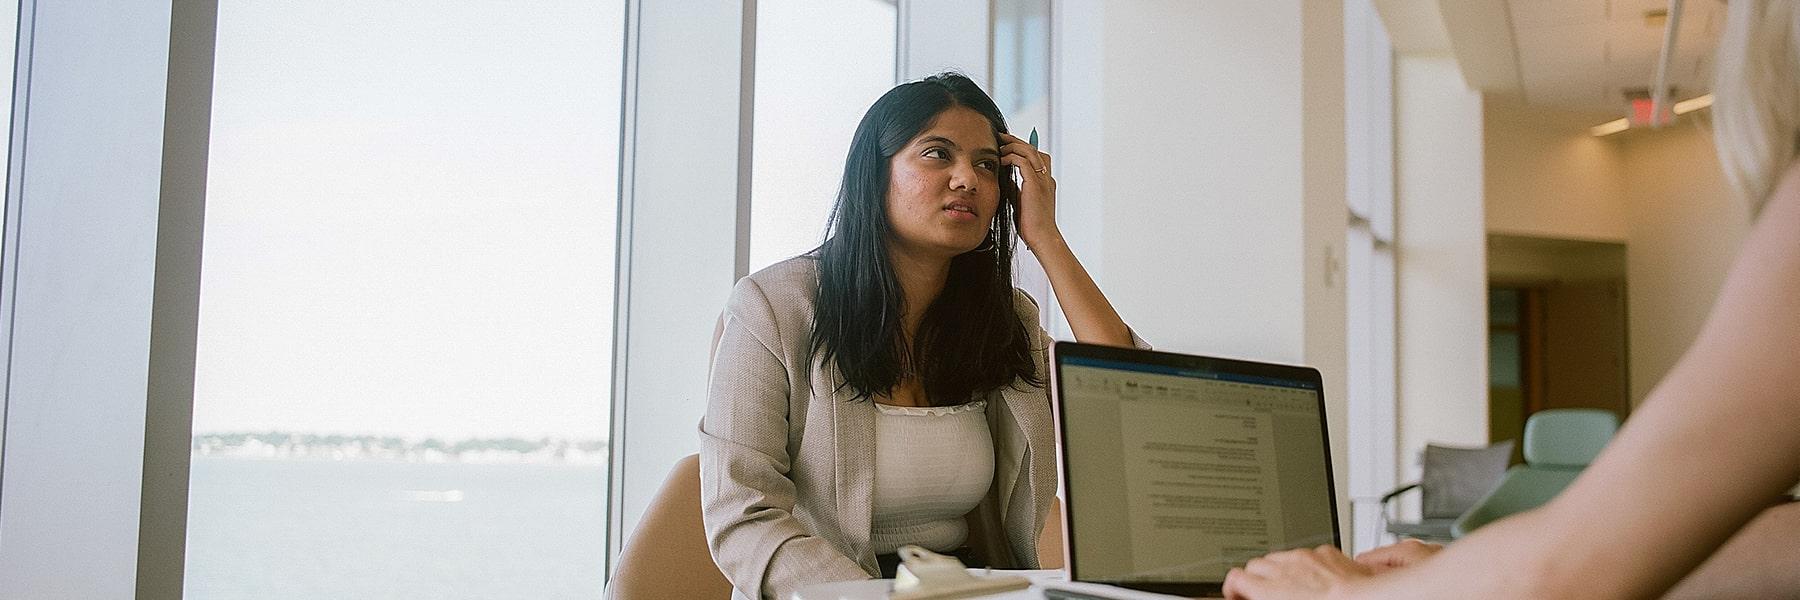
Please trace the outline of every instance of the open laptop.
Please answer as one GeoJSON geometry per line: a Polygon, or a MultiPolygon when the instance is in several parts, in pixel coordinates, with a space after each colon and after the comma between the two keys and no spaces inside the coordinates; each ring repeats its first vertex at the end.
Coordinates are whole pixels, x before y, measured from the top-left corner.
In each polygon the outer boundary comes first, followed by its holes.
{"type": "Polygon", "coordinates": [[[1096,583],[1182,596],[1217,596],[1229,569],[1270,551],[1340,543],[1320,375],[1312,368],[1057,341],[1053,347],[1051,389],[1059,440],[1059,457],[1065,493],[1064,550],[1070,581],[1096,583]]]}

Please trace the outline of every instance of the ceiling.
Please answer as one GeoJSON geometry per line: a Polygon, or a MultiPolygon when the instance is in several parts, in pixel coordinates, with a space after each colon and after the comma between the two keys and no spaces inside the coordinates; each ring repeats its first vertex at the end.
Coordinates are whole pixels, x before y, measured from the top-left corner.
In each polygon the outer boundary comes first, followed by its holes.
{"type": "MultiPolygon", "coordinates": [[[[1470,86],[1530,105],[1587,113],[1622,115],[1629,109],[1624,90],[1650,88],[1654,79],[1664,37],[1663,23],[1646,21],[1646,12],[1669,10],[1669,0],[1375,0],[1399,52],[1452,51],[1470,86]]],[[[1724,0],[1685,0],[1682,4],[1673,60],[1670,65],[1671,102],[1702,95],[1709,90],[1711,59],[1724,18],[1724,0]]]]}
{"type": "MultiPolygon", "coordinates": [[[[1668,10],[1669,2],[1652,0],[1507,0],[1512,34],[1518,57],[1520,86],[1526,104],[1586,109],[1624,109],[1624,90],[1650,88],[1654,80],[1664,37],[1663,23],[1646,23],[1646,11],[1668,10]]],[[[1723,4],[1717,0],[1690,0],[1682,3],[1674,55],[1668,70],[1673,99],[1680,100],[1704,94],[1710,89],[1710,63],[1723,19],[1723,4]]]]}

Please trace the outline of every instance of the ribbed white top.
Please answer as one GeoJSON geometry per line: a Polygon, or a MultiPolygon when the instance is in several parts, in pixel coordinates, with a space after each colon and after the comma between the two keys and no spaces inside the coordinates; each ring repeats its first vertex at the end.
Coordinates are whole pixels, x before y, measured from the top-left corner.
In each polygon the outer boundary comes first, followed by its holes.
{"type": "Polygon", "coordinates": [[[940,552],[954,551],[967,540],[967,525],[963,517],[976,507],[987,493],[994,477],[994,453],[992,435],[985,416],[986,400],[980,400],[957,406],[924,408],[877,405],[874,490],[872,496],[871,546],[875,554],[891,553],[909,543],[940,552]]]}

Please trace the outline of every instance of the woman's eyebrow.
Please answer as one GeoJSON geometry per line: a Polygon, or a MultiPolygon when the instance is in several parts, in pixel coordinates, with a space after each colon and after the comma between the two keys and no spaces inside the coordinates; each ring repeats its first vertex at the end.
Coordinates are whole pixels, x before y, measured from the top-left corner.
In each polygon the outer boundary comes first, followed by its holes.
{"type": "MultiPolygon", "coordinates": [[[[940,136],[930,136],[920,140],[919,144],[929,144],[936,143],[946,145],[953,149],[960,149],[959,145],[947,138],[940,136]]],[[[975,150],[976,154],[995,156],[999,155],[997,148],[987,147],[975,150]]]]}

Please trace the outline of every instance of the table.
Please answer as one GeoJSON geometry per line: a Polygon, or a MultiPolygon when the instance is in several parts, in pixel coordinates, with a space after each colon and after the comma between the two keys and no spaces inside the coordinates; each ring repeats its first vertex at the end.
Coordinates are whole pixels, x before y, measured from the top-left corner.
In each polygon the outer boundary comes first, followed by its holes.
{"type": "MultiPolygon", "coordinates": [[[[970,569],[972,573],[979,575],[991,573],[1022,576],[1032,581],[1033,585],[1029,589],[981,597],[985,600],[1044,600],[1044,589],[1051,587],[1094,593],[1121,600],[1177,600],[1181,597],[1128,590],[1107,586],[1066,582],[1066,571],[1058,570],[1006,570],[970,569]]],[[[826,583],[803,587],[796,591],[792,600],[885,600],[893,584],[893,579],[874,579],[826,583]]]]}

